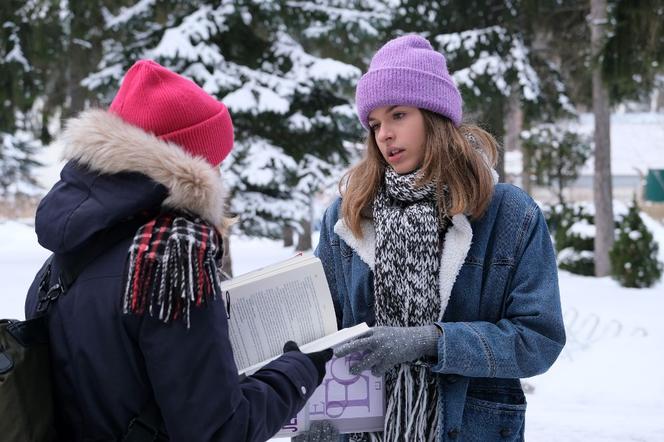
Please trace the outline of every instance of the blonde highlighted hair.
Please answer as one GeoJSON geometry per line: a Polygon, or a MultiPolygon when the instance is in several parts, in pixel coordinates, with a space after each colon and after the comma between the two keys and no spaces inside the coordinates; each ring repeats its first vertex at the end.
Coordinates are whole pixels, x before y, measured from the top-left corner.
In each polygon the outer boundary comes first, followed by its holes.
{"type": "MultiPolygon", "coordinates": [[[[426,135],[425,139],[424,156],[419,184],[435,181],[437,189],[436,193],[441,217],[465,213],[472,219],[478,218],[484,213],[490,202],[494,190],[493,171],[498,155],[498,144],[492,135],[477,126],[463,124],[457,127],[447,118],[429,111],[420,109],[423,116],[426,135]],[[448,193],[444,194],[443,187],[447,185],[448,193]]],[[[371,207],[383,182],[384,175],[387,165],[376,143],[373,130],[367,136],[365,157],[344,175],[339,185],[340,191],[343,198],[341,209],[346,223],[355,236],[362,237],[361,224],[362,219],[372,218],[371,207]]]]}

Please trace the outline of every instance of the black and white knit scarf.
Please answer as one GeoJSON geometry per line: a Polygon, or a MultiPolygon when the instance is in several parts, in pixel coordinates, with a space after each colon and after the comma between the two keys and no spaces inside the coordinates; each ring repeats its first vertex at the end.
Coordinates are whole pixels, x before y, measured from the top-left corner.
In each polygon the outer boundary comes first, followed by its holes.
{"type": "Polygon", "coordinates": [[[223,251],[221,238],[215,227],[189,212],[171,211],[160,214],[137,230],[128,253],[129,267],[123,298],[123,307],[124,313],[142,314],[146,313],[165,322],[181,319],[190,327],[190,310],[192,306],[201,306],[220,293],[219,286],[221,280],[220,265],[223,251]]]}
{"type": "MultiPolygon", "coordinates": [[[[446,218],[440,223],[435,184],[431,183],[417,187],[418,171],[401,176],[388,166],[385,175],[384,184],[374,202],[373,215],[376,234],[374,283],[376,326],[417,326],[431,324],[439,319],[440,305],[439,284],[440,248],[443,234],[447,226],[446,218]]],[[[426,366],[409,363],[397,365],[385,374],[386,396],[387,405],[384,432],[370,435],[372,440],[397,441],[434,441],[437,434],[437,391],[435,379],[426,366]]]]}

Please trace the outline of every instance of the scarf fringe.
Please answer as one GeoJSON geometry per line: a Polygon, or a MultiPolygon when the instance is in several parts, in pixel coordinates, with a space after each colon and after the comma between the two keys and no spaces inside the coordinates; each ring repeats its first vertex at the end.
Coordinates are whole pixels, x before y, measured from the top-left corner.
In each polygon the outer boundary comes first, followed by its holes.
{"type": "Polygon", "coordinates": [[[199,219],[189,219],[181,214],[161,216],[140,228],[136,234],[129,255],[129,272],[123,298],[123,313],[143,314],[147,313],[165,323],[180,319],[186,323],[188,329],[191,325],[191,307],[205,305],[211,299],[215,299],[219,289],[221,280],[217,263],[220,247],[218,234],[213,227],[204,223],[199,219]]]}
{"type": "Polygon", "coordinates": [[[386,412],[386,417],[382,440],[387,441],[436,441],[436,408],[437,397],[431,397],[428,385],[430,381],[428,372],[423,366],[416,369],[408,364],[400,364],[397,369],[396,377],[393,381],[394,389],[389,397],[386,412]],[[416,370],[415,378],[412,374],[416,370]]]}

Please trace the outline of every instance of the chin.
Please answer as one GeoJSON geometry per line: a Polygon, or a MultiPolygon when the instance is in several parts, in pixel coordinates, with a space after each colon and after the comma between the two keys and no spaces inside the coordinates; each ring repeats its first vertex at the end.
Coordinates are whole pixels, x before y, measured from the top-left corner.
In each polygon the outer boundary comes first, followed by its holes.
{"type": "Polygon", "coordinates": [[[408,174],[416,170],[416,167],[412,167],[402,166],[400,167],[396,167],[392,169],[396,170],[394,171],[401,175],[408,174]]]}

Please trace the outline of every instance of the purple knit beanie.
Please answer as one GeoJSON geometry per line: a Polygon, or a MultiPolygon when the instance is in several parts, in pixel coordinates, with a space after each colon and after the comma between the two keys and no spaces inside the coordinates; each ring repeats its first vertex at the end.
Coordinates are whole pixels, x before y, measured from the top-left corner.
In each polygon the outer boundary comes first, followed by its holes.
{"type": "Polygon", "coordinates": [[[449,118],[455,126],[459,126],[462,118],[462,102],[460,94],[449,74],[444,56],[435,50],[427,40],[417,35],[406,35],[387,42],[373,57],[367,73],[362,76],[357,85],[356,92],[357,113],[363,126],[368,129],[368,117],[371,111],[382,106],[395,105],[406,105],[429,110],[449,118]]]}

